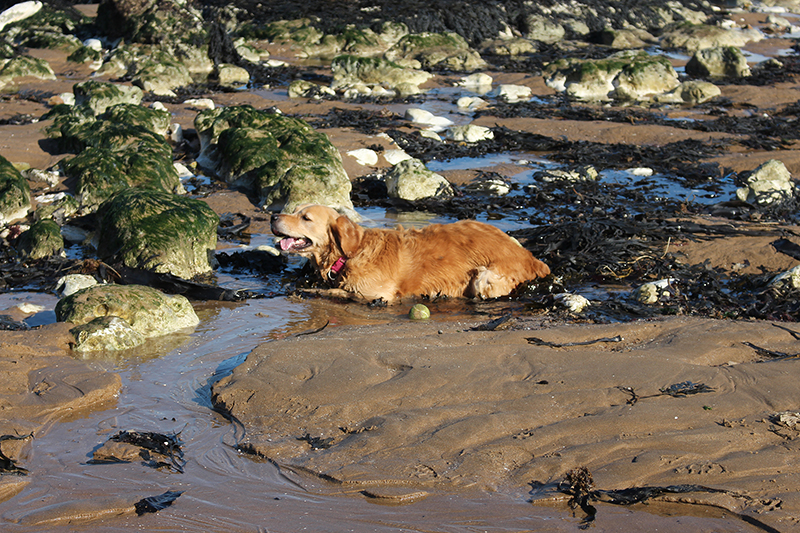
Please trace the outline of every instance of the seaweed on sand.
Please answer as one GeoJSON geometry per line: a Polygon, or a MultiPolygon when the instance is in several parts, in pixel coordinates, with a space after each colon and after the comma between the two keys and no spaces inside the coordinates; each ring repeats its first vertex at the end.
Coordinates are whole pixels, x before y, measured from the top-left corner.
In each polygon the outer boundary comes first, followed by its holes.
{"type": "MultiPolygon", "coordinates": [[[[0,447],[0,475],[8,475],[25,476],[28,474],[28,470],[17,465],[16,461],[6,456],[0,447]]],[[[22,436],[8,435],[0,435],[0,443],[7,440],[23,440],[34,437],[32,433],[31,434],[22,436]]]]}

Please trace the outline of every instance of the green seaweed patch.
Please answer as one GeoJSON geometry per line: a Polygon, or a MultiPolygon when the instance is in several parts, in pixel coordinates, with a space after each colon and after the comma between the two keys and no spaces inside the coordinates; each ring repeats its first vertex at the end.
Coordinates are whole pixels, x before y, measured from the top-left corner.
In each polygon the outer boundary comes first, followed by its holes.
{"type": "Polygon", "coordinates": [[[89,124],[94,123],[96,119],[92,110],[86,105],[73,105],[60,104],[55,106],[43,116],[41,120],[53,120],[52,124],[45,127],[44,132],[50,138],[58,140],[58,146],[61,151],[76,153],[84,148],[84,143],[78,139],[79,133],[89,124]]]}
{"type": "Polygon", "coordinates": [[[74,36],[52,31],[37,31],[32,32],[21,44],[27,48],[61,50],[71,53],[82,47],[81,42],[74,36]]]}
{"type": "Polygon", "coordinates": [[[209,256],[216,247],[218,216],[204,202],[163,192],[131,188],[117,194],[102,205],[98,211],[99,231],[98,257],[105,261],[120,262],[129,267],[148,269],[157,272],[168,272],[187,279],[211,270],[209,256]]]}
{"type": "Polygon", "coordinates": [[[12,164],[0,154],[0,224],[3,224],[14,218],[18,218],[30,208],[30,188],[28,182],[12,164]]]}
{"type": "Polygon", "coordinates": [[[36,221],[20,236],[19,241],[18,250],[23,258],[33,260],[41,259],[59,254],[63,250],[64,242],[59,225],[53,220],[48,218],[36,221]]]}
{"type": "Polygon", "coordinates": [[[211,142],[216,142],[222,132],[230,128],[243,128],[243,127],[259,129],[268,124],[274,115],[259,111],[249,105],[242,105],[201,111],[195,118],[194,123],[196,130],[204,135],[209,136],[211,142]]]}
{"type": "Polygon", "coordinates": [[[102,114],[98,118],[111,124],[117,124],[121,123],[134,126],[140,126],[158,135],[165,135],[168,130],[171,123],[171,116],[168,111],[149,108],[140,105],[132,104],[118,104],[110,107],[102,114]]]}
{"type": "Polygon", "coordinates": [[[133,145],[121,150],[105,147],[88,147],[73,158],[61,160],[61,169],[67,177],[75,180],[75,190],[81,205],[85,211],[92,211],[115,194],[130,187],[134,187],[171,193],[180,187],[180,181],[171,158],[171,153],[166,153],[161,147],[154,147],[143,143],[139,145],[133,145]]]}
{"type": "Polygon", "coordinates": [[[99,61],[103,58],[103,52],[86,46],[81,46],[73,51],[67,58],[68,61],[81,64],[83,63],[99,61]]]}

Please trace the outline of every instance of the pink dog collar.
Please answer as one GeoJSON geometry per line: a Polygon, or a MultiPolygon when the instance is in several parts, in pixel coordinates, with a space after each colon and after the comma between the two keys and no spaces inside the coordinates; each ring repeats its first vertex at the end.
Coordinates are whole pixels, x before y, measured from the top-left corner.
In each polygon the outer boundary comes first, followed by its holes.
{"type": "Polygon", "coordinates": [[[328,274],[329,279],[333,280],[337,276],[338,276],[341,271],[346,263],[346,259],[344,257],[340,257],[333,265],[330,270],[328,274]]]}

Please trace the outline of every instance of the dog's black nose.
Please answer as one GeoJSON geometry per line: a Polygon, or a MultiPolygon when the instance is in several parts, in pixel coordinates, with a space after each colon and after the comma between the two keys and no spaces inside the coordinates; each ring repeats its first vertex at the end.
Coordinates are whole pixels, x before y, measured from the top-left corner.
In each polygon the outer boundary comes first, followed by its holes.
{"type": "Polygon", "coordinates": [[[276,222],[278,220],[279,216],[279,214],[277,213],[272,213],[270,217],[270,221],[272,222],[276,222]]]}

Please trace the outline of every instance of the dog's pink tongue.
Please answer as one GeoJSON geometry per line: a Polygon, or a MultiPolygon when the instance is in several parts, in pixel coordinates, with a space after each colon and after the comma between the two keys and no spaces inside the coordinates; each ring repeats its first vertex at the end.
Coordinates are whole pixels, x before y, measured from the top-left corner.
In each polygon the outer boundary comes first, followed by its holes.
{"type": "Polygon", "coordinates": [[[292,247],[295,243],[298,240],[290,237],[286,237],[280,240],[280,246],[282,250],[282,251],[286,251],[292,248],[292,247]]]}

